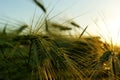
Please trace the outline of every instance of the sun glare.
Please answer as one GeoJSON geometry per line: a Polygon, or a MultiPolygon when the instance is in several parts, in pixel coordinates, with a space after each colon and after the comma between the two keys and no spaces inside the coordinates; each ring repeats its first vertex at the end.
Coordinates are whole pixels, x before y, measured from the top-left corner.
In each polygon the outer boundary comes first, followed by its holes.
{"type": "Polygon", "coordinates": [[[119,36],[120,32],[120,26],[119,19],[118,21],[112,22],[112,21],[108,23],[108,27],[110,32],[113,44],[118,45],[120,45],[120,34],[119,36]]]}
{"type": "Polygon", "coordinates": [[[101,27],[101,32],[100,32],[105,39],[108,43],[111,43],[115,45],[120,46],[120,23],[119,22],[120,20],[118,19],[114,20],[113,20],[103,23],[99,22],[99,27],[101,27]]]}

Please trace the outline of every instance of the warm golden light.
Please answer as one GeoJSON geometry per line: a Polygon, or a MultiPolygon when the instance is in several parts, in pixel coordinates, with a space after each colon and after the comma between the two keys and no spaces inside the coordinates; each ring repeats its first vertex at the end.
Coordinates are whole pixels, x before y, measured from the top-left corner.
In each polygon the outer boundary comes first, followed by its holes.
{"type": "MultiPolygon", "coordinates": [[[[120,25],[119,20],[115,20],[117,21],[111,21],[107,22],[107,25],[105,26],[100,26],[104,29],[102,30],[106,32],[106,34],[105,38],[106,38],[108,42],[113,43],[115,45],[120,45],[120,25]],[[107,28],[104,28],[105,27],[107,28]]],[[[103,36],[104,38],[104,35],[103,36]]]]}

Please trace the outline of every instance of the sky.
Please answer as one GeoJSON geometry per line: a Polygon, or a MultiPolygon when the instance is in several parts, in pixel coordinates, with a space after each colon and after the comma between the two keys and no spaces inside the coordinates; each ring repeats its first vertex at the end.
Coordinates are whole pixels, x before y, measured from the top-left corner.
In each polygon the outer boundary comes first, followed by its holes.
{"type": "MultiPolygon", "coordinates": [[[[111,38],[114,44],[116,44],[114,43],[120,44],[120,38],[119,34],[120,28],[120,0],[39,0],[40,2],[44,4],[47,10],[47,14],[48,13],[51,11],[50,15],[49,13],[49,18],[53,17],[54,15],[58,15],[51,20],[61,21],[60,22],[70,19],[72,19],[75,21],[81,26],[84,28],[85,27],[88,25],[89,26],[87,30],[87,31],[93,35],[103,36],[107,41],[110,41],[111,38]]],[[[32,0],[0,0],[0,22],[2,22],[4,18],[8,17],[8,20],[12,18],[13,19],[19,20],[26,23],[30,23],[32,19],[35,12],[36,10],[36,15],[39,16],[42,12],[42,10],[35,5],[32,0]]]]}

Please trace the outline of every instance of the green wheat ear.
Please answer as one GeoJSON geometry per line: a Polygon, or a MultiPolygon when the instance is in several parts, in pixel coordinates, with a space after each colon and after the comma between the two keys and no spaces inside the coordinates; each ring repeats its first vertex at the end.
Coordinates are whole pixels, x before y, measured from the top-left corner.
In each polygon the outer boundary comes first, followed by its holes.
{"type": "Polygon", "coordinates": [[[38,0],[33,0],[36,4],[37,5],[46,13],[46,9],[42,3],[38,2],[38,0]]]}
{"type": "Polygon", "coordinates": [[[6,33],[7,24],[5,24],[3,31],[4,36],[6,33]]]}
{"type": "Polygon", "coordinates": [[[18,29],[16,30],[16,34],[18,34],[22,32],[22,31],[28,27],[28,25],[24,25],[22,26],[18,29]]]}
{"type": "Polygon", "coordinates": [[[61,31],[72,30],[72,28],[66,26],[56,23],[52,23],[52,27],[57,28],[61,31]]]}
{"type": "Polygon", "coordinates": [[[76,22],[72,21],[71,24],[72,25],[75,27],[80,28],[80,27],[76,22]]]}

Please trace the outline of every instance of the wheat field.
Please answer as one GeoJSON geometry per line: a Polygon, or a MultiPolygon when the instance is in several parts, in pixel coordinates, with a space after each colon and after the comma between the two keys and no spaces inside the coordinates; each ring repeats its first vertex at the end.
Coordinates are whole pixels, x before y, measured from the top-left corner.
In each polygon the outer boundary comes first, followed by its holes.
{"type": "MultiPolygon", "coordinates": [[[[47,19],[47,16],[41,16],[39,20],[35,23],[27,24],[23,24],[17,25],[18,27],[15,29],[9,29],[10,24],[5,24],[4,28],[0,31],[0,80],[120,80],[120,54],[119,47],[113,45],[106,42],[101,41],[101,37],[97,36],[93,36],[91,35],[86,31],[89,26],[85,26],[87,27],[81,29],[80,35],[76,36],[75,35],[67,34],[65,33],[68,33],[75,28],[79,28],[82,26],[80,26],[75,22],[72,21],[68,23],[73,26],[72,28],[67,25],[60,24],[55,22],[52,22],[47,19]],[[89,34],[89,36],[85,36],[84,34],[89,34]]],[[[43,11],[42,15],[46,15],[47,11],[44,5],[37,1],[38,0],[33,0],[33,4],[34,3],[43,11]]],[[[14,26],[17,26],[13,23],[10,23],[14,26]]],[[[19,23],[18,21],[14,21],[15,23],[19,23]]]]}

